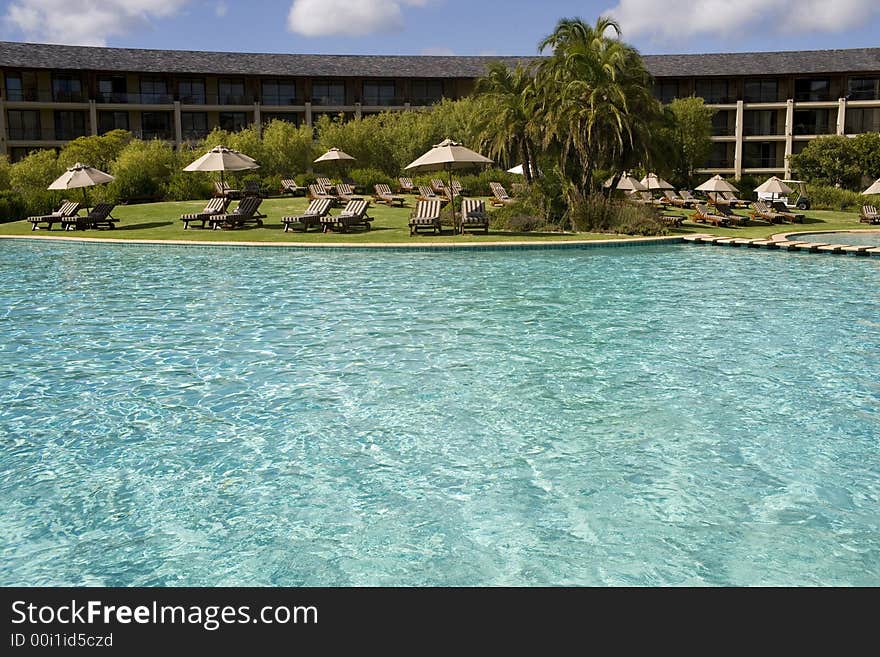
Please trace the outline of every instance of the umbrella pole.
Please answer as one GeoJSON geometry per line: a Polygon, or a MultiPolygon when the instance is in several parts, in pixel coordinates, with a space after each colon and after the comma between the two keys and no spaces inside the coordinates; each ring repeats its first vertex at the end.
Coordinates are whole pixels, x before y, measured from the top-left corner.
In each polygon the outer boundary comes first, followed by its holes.
{"type": "Polygon", "coordinates": [[[449,187],[448,187],[450,198],[450,203],[452,211],[452,216],[453,234],[457,233],[456,226],[456,214],[454,198],[454,192],[452,186],[452,168],[450,164],[448,171],[449,177],[449,187]]]}

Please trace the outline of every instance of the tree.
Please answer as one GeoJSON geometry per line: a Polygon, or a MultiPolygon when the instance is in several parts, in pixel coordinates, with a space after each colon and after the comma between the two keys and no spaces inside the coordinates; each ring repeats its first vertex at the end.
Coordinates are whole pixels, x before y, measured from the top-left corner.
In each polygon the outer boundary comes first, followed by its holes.
{"type": "Polygon", "coordinates": [[[565,191],[571,205],[578,203],[584,195],[598,191],[602,182],[597,173],[603,170],[617,171],[651,160],[652,133],[662,117],[660,105],[651,94],[650,77],[638,52],[620,40],[620,26],[610,18],[600,17],[594,26],[577,19],[562,19],[552,33],[539,46],[541,51],[552,48],[553,54],[538,65],[536,81],[539,102],[536,123],[542,131],[542,145],[557,154],[559,172],[567,183],[565,191]]]}
{"type": "Polygon", "coordinates": [[[510,164],[515,160],[522,162],[524,178],[530,184],[537,169],[536,152],[532,136],[536,131],[535,120],[535,87],[532,74],[520,65],[513,70],[498,61],[489,65],[488,74],[477,81],[476,88],[481,102],[477,107],[477,121],[480,139],[492,157],[510,164]]]}
{"type": "Polygon", "coordinates": [[[704,104],[704,100],[698,97],[677,98],[666,107],[669,114],[669,127],[664,131],[669,138],[669,151],[671,170],[676,177],[690,188],[696,170],[704,165],[712,150],[712,117],[715,111],[704,104]]]}
{"type": "Polygon", "coordinates": [[[22,196],[31,214],[43,213],[52,207],[58,199],[58,193],[47,190],[48,186],[62,173],[64,168],[59,163],[55,152],[51,150],[40,150],[32,152],[26,157],[12,165],[10,169],[10,187],[22,196]]]}
{"type": "Polygon", "coordinates": [[[80,137],[68,143],[59,153],[58,160],[64,168],[69,167],[77,163],[83,163],[106,171],[128,143],[134,138],[130,132],[123,130],[113,130],[101,136],[92,136],[80,137]]]}
{"type": "Polygon", "coordinates": [[[855,140],[842,136],[827,136],[810,141],[801,153],[791,156],[791,165],[798,175],[814,183],[830,185],[854,189],[860,184],[863,175],[867,174],[854,144],[855,140]]]}

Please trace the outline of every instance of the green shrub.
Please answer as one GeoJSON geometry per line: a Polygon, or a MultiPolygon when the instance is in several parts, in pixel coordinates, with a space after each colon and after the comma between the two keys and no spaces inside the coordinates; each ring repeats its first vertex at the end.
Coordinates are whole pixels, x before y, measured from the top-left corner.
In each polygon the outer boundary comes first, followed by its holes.
{"type": "Polygon", "coordinates": [[[0,190],[6,190],[10,189],[10,183],[11,165],[7,156],[0,156],[0,190]]]}
{"type": "Polygon", "coordinates": [[[127,144],[134,138],[130,132],[123,130],[114,130],[100,136],[90,136],[80,137],[68,143],[61,151],[58,156],[59,163],[66,168],[78,163],[83,163],[105,171],[109,169],[127,144]]]}
{"type": "Polygon", "coordinates": [[[352,169],[347,176],[352,178],[356,183],[364,189],[364,193],[369,194],[373,193],[373,188],[375,184],[388,184],[393,188],[397,185],[397,181],[383,171],[378,169],[370,168],[360,168],[356,169],[352,169]]]}
{"type": "Polygon", "coordinates": [[[807,185],[807,195],[810,200],[812,208],[818,210],[851,211],[855,211],[868,202],[868,198],[852,191],[825,185],[813,185],[807,185]]]}
{"type": "Polygon", "coordinates": [[[123,149],[113,165],[112,172],[116,179],[101,192],[102,199],[114,202],[148,200],[158,200],[165,197],[168,184],[174,174],[179,173],[178,158],[170,145],[164,141],[154,140],[147,142],[140,140],[133,140],[123,149]]]}
{"type": "Polygon", "coordinates": [[[609,199],[600,193],[578,198],[569,210],[569,220],[575,231],[582,232],[608,232],[648,236],[653,235],[663,235],[667,232],[665,226],[659,222],[656,212],[653,208],[637,205],[615,199],[609,199]]]}
{"type": "Polygon", "coordinates": [[[179,201],[205,199],[212,197],[214,191],[213,184],[214,178],[211,174],[199,172],[192,172],[176,171],[165,184],[165,199],[179,201]]]}
{"type": "Polygon", "coordinates": [[[59,163],[55,152],[51,150],[36,150],[11,166],[9,175],[11,189],[18,192],[25,204],[28,214],[35,215],[50,212],[54,209],[61,197],[61,193],[47,190],[48,186],[63,172],[64,168],[59,163]]]}
{"type": "Polygon", "coordinates": [[[0,191],[0,223],[5,222],[17,221],[28,217],[27,205],[22,197],[17,191],[7,190],[0,191]]]}

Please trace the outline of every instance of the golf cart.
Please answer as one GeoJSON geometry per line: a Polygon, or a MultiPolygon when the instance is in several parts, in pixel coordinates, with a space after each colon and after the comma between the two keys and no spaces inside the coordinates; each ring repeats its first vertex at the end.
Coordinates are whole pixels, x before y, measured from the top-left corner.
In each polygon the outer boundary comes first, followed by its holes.
{"type": "Polygon", "coordinates": [[[788,208],[796,208],[802,211],[811,209],[811,203],[806,193],[806,185],[805,181],[799,180],[781,180],[782,183],[793,191],[794,197],[793,202],[790,196],[783,195],[775,192],[759,192],[758,195],[759,200],[771,201],[781,201],[785,203],[788,208]]]}

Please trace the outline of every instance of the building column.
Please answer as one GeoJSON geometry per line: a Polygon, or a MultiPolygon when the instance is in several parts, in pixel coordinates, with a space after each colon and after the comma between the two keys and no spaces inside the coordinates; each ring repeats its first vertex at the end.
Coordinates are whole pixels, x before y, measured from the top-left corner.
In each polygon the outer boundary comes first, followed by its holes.
{"type": "Polygon", "coordinates": [[[258,135],[262,134],[261,111],[261,107],[259,102],[254,102],[254,124],[257,130],[258,135]]]}
{"type": "Polygon", "coordinates": [[[89,116],[91,131],[91,136],[98,136],[98,126],[97,115],[96,102],[93,100],[89,100],[89,116]]]}
{"type": "Polygon", "coordinates": [[[744,101],[738,100],[736,107],[735,136],[734,169],[734,176],[737,180],[742,177],[743,165],[743,143],[744,121],[744,101]]]}
{"type": "Polygon", "coordinates": [[[784,178],[791,178],[791,167],[790,158],[793,152],[793,139],[794,117],[794,103],[793,99],[787,99],[785,126],[785,143],[784,166],[784,178]]]}
{"type": "Polygon", "coordinates": [[[358,103],[355,103],[355,119],[359,119],[358,120],[362,118],[362,112],[361,108],[362,106],[360,102],[356,102],[358,103]]]}
{"type": "Polygon", "coordinates": [[[6,118],[6,104],[5,97],[0,98],[0,155],[6,155],[8,152],[8,134],[6,118]]]}
{"type": "Polygon", "coordinates": [[[404,105],[404,111],[411,111],[411,103],[409,102],[405,102],[404,105]]]}
{"type": "Polygon", "coordinates": [[[305,122],[308,127],[313,127],[312,111],[312,107],[310,102],[305,102],[305,122]]]}
{"type": "Polygon", "coordinates": [[[181,105],[180,101],[174,101],[174,120],[175,142],[175,147],[180,148],[183,142],[182,129],[182,124],[181,105]]]}
{"type": "Polygon", "coordinates": [[[847,104],[846,98],[840,98],[838,102],[837,126],[836,133],[838,135],[846,135],[845,127],[847,104]]]}

